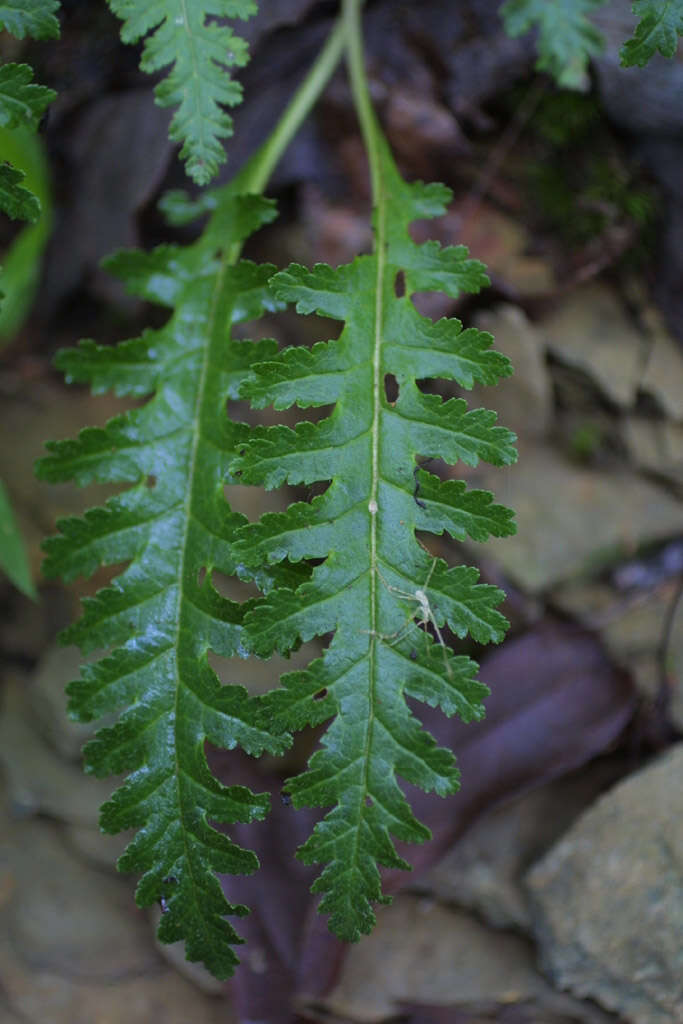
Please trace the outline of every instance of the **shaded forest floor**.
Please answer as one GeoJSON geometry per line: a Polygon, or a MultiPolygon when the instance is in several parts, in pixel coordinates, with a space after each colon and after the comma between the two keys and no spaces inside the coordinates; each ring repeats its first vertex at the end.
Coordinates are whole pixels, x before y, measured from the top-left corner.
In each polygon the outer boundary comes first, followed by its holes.
{"type": "MultiPolygon", "coordinates": [[[[56,349],[90,335],[103,342],[134,336],[159,314],[124,294],[97,262],[116,248],[172,240],[155,204],[166,189],[185,185],[167,137],[168,114],[153,106],[149,81],[137,72],[136,53],[119,46],[113,17],[69,3],[60,44],[25,47],[10,57],[30,60],[60,95],[43,133],[55,192],[55,227],[44,258],[37,304],[0,359],[0,467],[28,545],[41,600],[34,604],[0,581],[0,767],[0,1021],[216,1023],[230,1019],[376,1021],[400,1018],[412,1024],[513,1024],[627,1021],[658,1024],[682,1021],[683,847],[683,502],[683,206],[675,184],[683,158],[683,108],[658,122],[683,94],[683,63],[656,61],[637,87],[617,65],[614,4],[604,13],[608,45],[583,93],[564,93],[533,71],[532,43],[503,36],[494,3],[473,0],[454,15],[451,4],[369,4],[367,42],[375,102],[405,175],[447,182],[456,199],[435,233],[443,243],[465,243],[489,267],[492,287],[458,306],[442,295],[415,299],[426,316],[453,315],[491,332],[517,372],[493,391],[465,394],[471,404],[492,406],[519,437],[520,463],[509,469],[455,470],[517,511],[518,535],[465,550],[440,538],[433,553],[479,564],[484,579],[504,587],[511,634],[498,651],[475,651],[492,692],[485,723],[434,733],[456,749],[463,774],[463,793],[447,803],[423,800],[435,842],[411,857],[417,868],[409,878],[386,878],[397,897],[370,938],[347,952],[312,919],[307,870],[281,866],[307,826],[306,816],[276,801],[270,825],[253,828],[264,869],[243,899],[257,908],[242,930],[250,936],[241,975],[225,987],[183,961],[182,950],[157,948],[151,918],[134,908],[131,882],[112,871],[124,839],[99,835],[96,811],[113,787],[82,776],[78,755],[87,730],[66,720],[63,686],[78,673],[78,651],[60,648],[55,636],[111,573],[68,588],[40,582],[40,542],[60,517],[102,500],[103,488],[46,487],[33,478],[32,465],[47,438],[67,437],[124,409],[125,402],[66,387],[49,366],[56,349]]],[[[344,76],[338,73],[318,111],[290,148],[272,183],[283,217],[249,244],[250,259],[342,263],[370,245],[367,171],[344,76]]],[[[233,172],[263,136],[325,33],[329,5],[302,0],[263,14],[251,28],[254,51],[226,174],[233,172]]],[[[261,321],[250,334],[297,345],[328,337],[329,323],[284,314],[261,321]]],[[[235,766],[256,788],[273,779],[276,789],[295,762],[235,766]]],[[[255,691],[272,684],[273,665],[240,666],[240,682],[255,691]]],[[[261,496],[244,487],[229,495],[234,506],[255,517],[261,496]]],[[[0,224],[0,246],[10,245],[16,228],[0,224]]],[[[292,487],[268,508],[307,494],[292,487]]]]}

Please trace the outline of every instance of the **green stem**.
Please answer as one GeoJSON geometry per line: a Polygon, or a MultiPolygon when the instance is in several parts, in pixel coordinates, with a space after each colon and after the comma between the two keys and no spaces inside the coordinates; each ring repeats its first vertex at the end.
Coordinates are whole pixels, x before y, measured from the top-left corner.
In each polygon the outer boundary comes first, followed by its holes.
{"type": "MultiPolygon", "coordinates": [[[[263,193],[272,172],[325,87],[342,56],[345,40],[345,29],[342,20],[338,19],[317,59],[285,109],[271,134],[233,180],[229,188],[232,193],[263,193]]],[[[224,265],[233,265],[239,260],[244,243],[235,243],[224,252],[224,265]]]]}
{"type": "Polygon", "coordinates": [[[275,167],[325,87],[342,56],[345,40],[345,27],[342,20],[338,19],[317,59],[280,118],[272,133],[238,176],[242,192],[262,193],[275,167]]]}
{"type": "Polygon", "coordinates": [[[374,205],[378,204],[381,191],[380,156],[378,142],[379,132],[370,96],[365,67],[361,18],[362,0],[343,0],[343,20],[346,37],[348,66],[354,102],[368,156],[374,205]]]}

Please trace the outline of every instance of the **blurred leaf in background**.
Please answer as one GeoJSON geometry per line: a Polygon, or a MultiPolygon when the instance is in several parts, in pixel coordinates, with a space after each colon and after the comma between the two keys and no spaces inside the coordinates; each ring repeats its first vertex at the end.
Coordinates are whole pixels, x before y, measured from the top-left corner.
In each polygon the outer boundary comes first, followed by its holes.
{"type": "Polygon", "coordinates": [[[36,222],[23,227],[2,256],[0,271],[0,291],[3,295],[0,311],[0,347],[10,341],[21,327],[31,308],[38,287],[43,253],[52,229],[53,215],[48,167],[43,140],[29,128],[17,127],[11,129],[0,127],[0,155],[14,167],[21,168],[25,175],[21,184],[40,200],[41,213],[36,222]]]}
{"type": "Polygon", "coordinates": [[[6,488],[0,479],[0,569],[4,571],[16,587],[29,597],[36,599],[36,591],[30,574],[30,570],[22,538],[11,508],[6,488]]]}

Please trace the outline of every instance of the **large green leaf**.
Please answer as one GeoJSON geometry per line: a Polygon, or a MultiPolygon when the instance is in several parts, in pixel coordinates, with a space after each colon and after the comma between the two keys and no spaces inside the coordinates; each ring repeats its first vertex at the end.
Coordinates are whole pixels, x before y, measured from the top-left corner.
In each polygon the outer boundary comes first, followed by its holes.
{"type": "Polygon", "coordinates": [[[199,184],[205,184],[212,179],[226,158],[221,140],[232,134],[232,120],[224,108],[235,106],[242,100],[241,85],[230,77],[228,69],[243,66],[249,61],[246,42],[221,20],[227,18],[247,19],[257,12],[254,0],[154,0],[142,4],[137,0],[108,0],[112,11],[124,21],[121,32],[124,42],[134,43],[146,35],[141,63],[142,70],[152,73],[171,65],[172,69],[155,89],[156,100],[162,107],[179,106],[170,126],[170,138],[182,143],[181,158],[187,159],[187,173],[199,184]]]}
{"type": "Polygon", "coordinates": [[[623,66],[644,66],[658,50],[665,57],[673,58],[677,48],[678,36],[683,35],[683,0],[635,0],[632,6],[633,13],[640,19],[633,37],[625,43],[621,50],[621,62],[623,66]]]}
{"type": "MultiPolygon", "coordinates": [[[[69,686],[71,715],[86,722],[118,711],[118,724],[101,730],[85,749],[86,768],[97,775],[124,774],[128,777],[101,810],[104,831],[138,830],[118,866],[142,874],[135,896],[142,907],[160,900],[163,911],[158,934],[165,943],[185,939],[188,959],[201,959],[218,978],[227,978],[238,961],[230,945],[240,941],[225,915],[248,912],[227,902],[215,873],[247,873],[256,870],[258,860],[213,823],[250,822],[264,817],[270,799],[239,786],[221,784],[209,771],[204,749],[207,742],[226,750],[239,746],[252,755],[283,752],[289,737],[271,728],[259,703],[240,685],[221,685],[208,660],[211,652],[221,657],[245,656],[243,617],[255,599],[243,605],[227,599],[217,588],[216,574],[236,574],[261,586],[296,587],[311,574],[308,565],[262,566],[250,573],[234,555],[232,540],[246,518],[230,510],[223,490],[233,479],[228,468],[248,428],[230,421],[225,410],[253,360],[265,361],[277,352],[276,342],[235,340],[232,327],[283,307],[267,285],[275,267],[237,260],[245,238],[275,216],[274,205],[257,194],[341,57],[343,34],[337,25],[289,104],[281,127],[265,142],[230,185],[201,197],[194,210],[210,214],[198,241],[188,246],[162,246],[151,253],[120,252],[106,262],[134,294],[171,310],[165,326],[110,348],[88,341],[58,354],[57,363],[70,382],[88,382],[95,393],[106,390],[148,401],[101,428],[84,429],[75,441],[52,442],[36,470],[43,480],[132,484],[101,507],[59,523],[60,533],[46,542],[45,573],[67,579],[94,572],[99,566],[128,564],[111,585],[84,602],[84,616],[62,636],[87,651],[105,649],[105,658],[82,668],[82,678],[69,686]]],[[[193,203],[175,195],[171,206],[186,217],[193,203]]]]}
{"type": "MultiPolygon", "coordinates": [[[[57,364],[71,381],[88,381],[96,392],[112,387],[120,394],[153,395],[147,404],[109,422],[104,429],[84,429],[77,440],[49,443],[50,455],[38,463],[39,476],[50,481],[129,483],[133,486],[99,508],[58,523],[61,534],[46,542],[45,574],[69,579],[107,564],[130,563],[109,587],[86,601],[83,617],[63,635],[84,650],[109,649],[107,658],[84,667],[82,679],[69,685],[71,714],[84,722],[123,708],[117,725],[101,730],[85,749],[87,770],[99,775],[126,773],[128,778],[101,810],[104,831],[139,830],[118,864],[123,869],[142,873],[135,898],[142,907],[164,899],[159,935],[164,942],[185,939],[188,959],[201,959],[217,977],[228,977],[238,960],[228,944],[240,941],[224,914],[246,914],[246,908],[227,904],[214,873],[249,873],[257,867],[256,857],[213,828],[210,822],[252,821],[265,815],[269,797],[219,783],[209,772],[203,749],[206,741],[228,750],[238,745],[253,755],[284,748],[260,723],[252,700],[241,685],[221,685],[209,664],[209,651],[228,658],[242,651],[242,607],[220,595],[211,579],[215,571],[232,574],[236,568],[230,540],[245,518],[231,511],[224,496],[228,462],[244,429],[228,421],[224,407],[259,347],[230,339],[230,325],[277,307],[266,283],[274,268],[243,262],[233,265],[220,255],[274,215],[273,205],[257,196],[235,197],[227,190],[219,194],[213,219],[198,243],[185,249],[167,245],[150,254],[123,252],[109,261],[109,268],[123,278],[132,292],[175,310],[165,326],[111,349],[87,341],[58,355],[57,364]]],[[[264,341],[259,350],[264,357],[273,347],[264,341]]]]}
{"type": "Polygon", "coordinates": [[[345,322],[340,338],[313,347],[288,349],[257,364],[240,391],[258,408],[270,401],[278,408],[335,404],[333,413],[321,421],[251,429],[232,468],[244,483],[267,486],[330,481],[324,494],[242,528],[235,551],[245,566],[318,560],[310,579],[295,589],[275,588],[245,616],[251,648],[261,656],[287,651],[316,635],[335,634],[325,654],[305,670],[284,676],[282,688],[262,699],[273,726],[292,731],[331,720],[322,745],[303,774],[287,782],[294,804],[333,807],[300,851],[302,860],[327,864],[314,887],[337,935],[353,941],[374,924],[373,902],[383,900],[377,866],[407,867],[390,838],[421,843],[430,833],[413,815],[396,777],[445,796],[456,790],[459,777],[452,752],[439,748],[407,707],[408,696],[469,720],[481,718],[486,687],[476,679],[476,663],[445,646],[442,630],[446,624],[458,637],[469,635],[482,643],[501,640],[507,624],[496,608],[503,595],[495,587],[478,583],[478,570],[433,559],[417,538],[417,531],[480,539],[513,533],[512,514],[481,491],[468,492],[462,481],[442,479],[419,468],[422,457],[475,465],[480,458],[501,466],[515,461],[514,435],[495,424],[495,413],[421,390],[417,380],[452,379],[469,389],[476,382],[490,384],[511,371],[507,359],[490,348],[491,336],[451,320],[432,321],[418,314],[411,297],[415,291],[438,290],[454,297],[488,283],[482,264],[468,258],[465,248],[413,243],[408,229],[411,221],[443,214],[450,192],[441,185],[406,184],[399,176],[386,146],[379,142],[379,184],[375,207],[375,251],[337,269],[321,264],[310,270],[294,265],[272,278],[277,297],[296,303],[299,313],[315,313],[345,322]],[[390,378],[397,384],[398,395],[389,397],[385,385],[390,378]]]}

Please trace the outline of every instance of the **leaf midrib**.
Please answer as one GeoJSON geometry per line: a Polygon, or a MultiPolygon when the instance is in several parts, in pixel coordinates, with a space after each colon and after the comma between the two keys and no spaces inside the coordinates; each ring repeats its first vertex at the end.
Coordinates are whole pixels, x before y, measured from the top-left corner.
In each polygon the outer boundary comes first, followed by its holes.
{"type": "MultiPolygon", "coordinates": [[[[183,682],[179,674],[178,655],[183,619],[182,610],[186,600],[183,584],[188,550],[188,542],[194,493],[194,484],[198,452],[202,431],[202,418],[201,413],[205,396],[212,344],[218,319],[217,315],[226,275],[229,259],[225,257],[220,264],[211,298],[210,312],[206,324],[199,383],[197,388],[193,422],[193,438],[188,467],[186,495],[184,505],[184,527],[177,582],[178,592],[178,608],[176,616],[176,628],[173,646],[176,653],[174,661],[175,690],[174,711],[174,752],[175,776],[174,785],[181,829],[185,868],[191,881],[191,893],[197,893],[199,882],[193,871],[193,862],[188,842],[189,828],[185,827],[185,809],[181,787],[182,770],[178,754],[178,724],[181,720],[179,697],[183,682]]],[[[195,900],[195,911],[201,919],[203,915],[199,900],[195,900]]]]}

